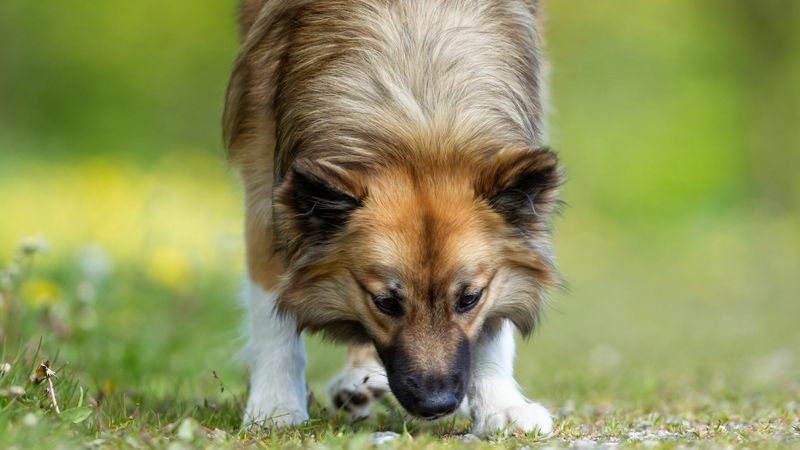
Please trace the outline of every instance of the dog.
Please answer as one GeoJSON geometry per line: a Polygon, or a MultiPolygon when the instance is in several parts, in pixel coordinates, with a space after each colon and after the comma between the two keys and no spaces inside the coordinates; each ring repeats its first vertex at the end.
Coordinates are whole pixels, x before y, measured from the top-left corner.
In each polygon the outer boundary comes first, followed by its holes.
{"type": "Polygon", "coordinates": [[[558,208],[562,174],[556,153],[544,147],[544,60],[541,54],[540,9],[536,0],[244,0],[241,6],[241,46],[228,84],[222,130],[231,162],[239,170],[244,190],[249,340],[245,349],[251,372],[244,425],[294,426],[308,419],[302,331],[320,332],[333,341],[349,344],[345,368],[328,388],[334,405],[363,415],[374,399],[389,391],[412,416],[433,420],[459,410],[471,417],[473,433],[481,436],[498,431],[551,433],[554,424],[548,410],[522,395],[513,377],[514,327],[526,337],[536,325],[547,291],[560,285],[550,245],[551,220],[558,208]]]}

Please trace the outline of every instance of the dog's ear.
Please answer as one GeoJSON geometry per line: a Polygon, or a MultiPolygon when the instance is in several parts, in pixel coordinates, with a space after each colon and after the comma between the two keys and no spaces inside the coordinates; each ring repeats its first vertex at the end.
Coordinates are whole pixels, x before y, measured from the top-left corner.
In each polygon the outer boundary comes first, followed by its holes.
{"type": "Polygon", "coordinates": [[[534,258],[515,244],[507,253],[509,272],[503,276],[509,277],[502,283],[504,287],[492,309],[490,317],[510,319],[524,336],[528,336],[534,328],[544,301],[544,290],[560,285],[560,281],[551,259],[547,234],[553,214],[559,208],[558,191],[563,179],[556,154],[548,149],[508,148],[495,154],[480,179],[479,191],[493,209],[524,239],[531,243],[537,254],[534,258]]]}
{"type": "Polygon", "coordinates": [[[479,179],[477,189],[486,199],[492,208],[510,224],[527,235],[546,230],[553,214],[559,206],[558,190],[563,180],[556,154],[547,148],[534,149],[522,148],[507,148],[494,155],[492,161],[479,179]]]}
{"type": "Polygon", "coordinates": [[[294,162],[289,172],[276,193],[276,207],[283,225],[288,228],[286,235],[296,245],[314,245],[326,242],[345,225],[354,211],[361,206],[364,192],[356,185],[356,175],[334,164],[321,160],[300,159],[294,162]]]}
{"type": "Polygon", "coordinates": [[[250,158],[260,161],[261,146],[256,145],[258,151],[247,151],[247,147],[254,143],[269,146],[273,145],[275,130],[274,104],[276,89],[278,85],[278,69],[289,48],[292,15],[290,13],[297,2],[288,2],[256,0],[243,0],[240,8],[241,45],[230,76],[225,97],[222,125],[224,143],[230,160],[237,164],[247,163],[250,158]]]}

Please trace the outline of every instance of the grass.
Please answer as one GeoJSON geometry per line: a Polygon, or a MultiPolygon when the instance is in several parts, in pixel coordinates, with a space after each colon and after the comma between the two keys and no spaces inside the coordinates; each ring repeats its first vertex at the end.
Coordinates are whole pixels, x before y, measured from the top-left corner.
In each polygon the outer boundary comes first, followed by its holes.
{"type": "Polygon", "coordinates": [[[0,205],[14,213],[0,223],[0,340],[0,448],[198,448],[363,448],[374,431],[396,431],[400,438],[383,445],[396,448],[529,447],[728,447],[768,448],[800,446],[800,340],[797,274],[800,270],[800,216],[766,214],[750,207],[692,211],[680,216],[619,219],[566,196],[571,206],[559,222],[556,245],[570,289],[554,294],[542,326],[528,342],[520,342],[516,373],[527,394],[549,406],[558,418],[554,437],[496,435],[482,442],[466,442],[469,424],[461,419],[429,424],[412,419],[389,399],[382,402],[371,419],[356,421],[330,410],[323,386],[340,366],[344,351],[310,336],[308,342],[312,420],[295,430],[248,433],[238,429],[246,392],[246,373],[233,356],[241,345],[237,296],[241,274],[240,208],[235,183],[215,158],[173,153],[146,166],[86,160],[67,165],[37,162],[14,171],[0,167],[0,205]],[[45,383],[32,383],[30,376],[44,360],[51,360],[55,396],[62,413],[56,415],[45,383]],[[43,233],[49,243],[18,240],[30,233],[43,233]]]}

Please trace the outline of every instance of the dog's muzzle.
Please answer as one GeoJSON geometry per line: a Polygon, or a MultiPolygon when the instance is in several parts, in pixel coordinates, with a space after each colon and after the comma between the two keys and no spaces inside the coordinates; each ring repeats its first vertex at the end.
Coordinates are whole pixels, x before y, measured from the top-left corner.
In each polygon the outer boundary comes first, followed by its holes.
{"type": "Polygon", "coordinates": [[[419,369],[412,359],[404,352],[396,349],[392,349],[380,352],[386,368],[390,387],[393,393],[403,407],[410,413],[424,419],[433,420],[454,412],[459,406],[464,398],[469,379],[471,357],[468,343],[466,341],[459,345],[452,362],[446,370],[427,371],[419,369]]]}

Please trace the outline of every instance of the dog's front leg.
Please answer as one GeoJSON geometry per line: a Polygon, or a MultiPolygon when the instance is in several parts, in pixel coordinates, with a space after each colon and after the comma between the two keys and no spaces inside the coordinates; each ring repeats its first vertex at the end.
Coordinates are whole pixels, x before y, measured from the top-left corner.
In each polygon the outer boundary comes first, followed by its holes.
{"type": "Polygon", "coordinates": [[[278,427],[296,425],[308,419],[307,406],[307,390],[305,380],[306,359],[301,335],[297,333],[296,321],[289,317],[278,317],[275,312],[275,295],[265,291],[252,281],[248,283],[246,295],[250,314],[250,337],[244,352],[251,370],[249,395],[244,418],[245,426],[257,425],[269,427],[274,426],[278,427]]]}
{"type": "Polygon", "coordinates": [[[536,430],[543,434],[551,434],[553,427],[553,421],[547,409],[540,404],[532,402],[523,396],[513,376],[513,365],[515,346],[513,331],[513,325],[506,319],[497,334],[481,336],[476,347],[471,381],[468,397],[470,413],[473,423],[473,433],[482,436],[501,430],[506,433],[517,432],[527,433],[536,430]]]}

